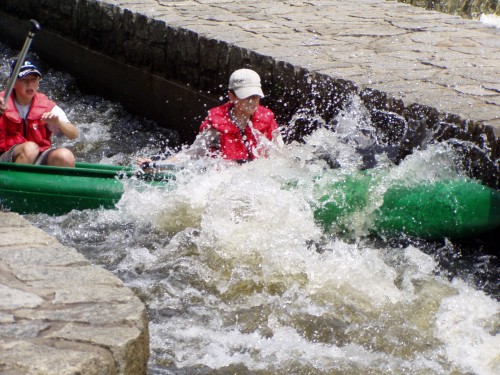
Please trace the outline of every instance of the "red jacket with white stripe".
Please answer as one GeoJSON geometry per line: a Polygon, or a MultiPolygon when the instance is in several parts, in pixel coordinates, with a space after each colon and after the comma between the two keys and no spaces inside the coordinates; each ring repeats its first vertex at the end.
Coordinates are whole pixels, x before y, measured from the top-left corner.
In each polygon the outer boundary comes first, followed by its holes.
{"type": "MultiPolygon", "coordinates": [[[[7,109],[0,118],[0,153],[7,151],[13,146],[19,144],[29,141],[35,142],[40,148],[41,153],[51,147],[51,142],[50,138],[52,133],[47,127],[45,122],[40,119],[44,112],[50,112],[56,104],[47,98],[44,94],[36,93],[33,99],[25,122],[21,117],[14,103],[14,94],[13,92],[6,102],[7,109]]],[[[3,96],[5,92],[1,92],[0,95],[3,96]]]]}
{"type": "Polygon", "coordinates": [[[272,134],[278,127],[272,111],[260,105],[251,118],[252,126],[247,126],[243,132],[231,119],[230,111],[234,104],[229,102],[210,110],[208,115],[200,126],[200,132],[211,129],[217,130],[220,136],[220,146],[219,151],[223,158],[230,160],[250,160],[258,157],[256,151],[257,141],[251,127],[264,135],[268,140],[272,140],[272,134]],[[246,136],[246,142],[245,142],[242,135],[246,136]]]}

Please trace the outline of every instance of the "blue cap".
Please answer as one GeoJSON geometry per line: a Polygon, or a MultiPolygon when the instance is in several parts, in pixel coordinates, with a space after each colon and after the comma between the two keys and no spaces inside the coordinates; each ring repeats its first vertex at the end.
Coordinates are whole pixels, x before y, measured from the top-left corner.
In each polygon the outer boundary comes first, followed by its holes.
{"type": "MultiPolygon", "coordinates": [[[[17,79],[22,78],[30,74],[35,74],[39,76],[40,77],[42,77],[42,75],[36,66],[29,61],[24,61],[22,65],[18,74],[17,79]]],[[[17,62],[17,60],[16,60],[12,63],[11,68],[11,75],[13,71],[17,62]]]]}

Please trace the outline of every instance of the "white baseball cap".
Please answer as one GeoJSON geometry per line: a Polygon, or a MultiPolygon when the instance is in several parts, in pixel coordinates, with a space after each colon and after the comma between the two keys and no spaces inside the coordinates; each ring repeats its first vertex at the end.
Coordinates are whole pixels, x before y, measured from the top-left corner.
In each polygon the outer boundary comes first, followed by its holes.
{"type": "Polygon", "coordinates": [[[240,69],[233,72],[229,80],[229,89],[234,91],[237,97],[241,99],[244,99],[254,95],[257,95],[261,97],[265,97],[261,88],[261,82],[260,77],[255,71],[248,69],[240,69]]]}

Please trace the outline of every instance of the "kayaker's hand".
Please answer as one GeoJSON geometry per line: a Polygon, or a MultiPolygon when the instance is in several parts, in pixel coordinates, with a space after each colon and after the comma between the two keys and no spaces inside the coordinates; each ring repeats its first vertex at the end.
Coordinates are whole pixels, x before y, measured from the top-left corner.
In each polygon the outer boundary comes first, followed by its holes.
{"type": "Polygon", "coordinates": [[[58,115],[51,112],[46,112],[42,115],[41,119],[50,125],[58,128],[61,132],[63,134],[70,139],[75,139],[78,135],[78,130],[71,122],[61,121],[58,115]]]}
{"type": "Polygon", "coordinates": [[[41,119],[47,123],[48,124],[59,127],[59,117],[56,115],[50,112],[46,112],[42,115],[41,119]]]}
{"type": "Polygon", "coordinates": [[[5,106],[3,97],[0,97],[0,116],[6,111],[7,107],[5,106]]]}
{"type": "Polygon", "coordinates": [[[147,163],[151,163],[153,162],[152,159],[148,158],[138,158],[137,161],[137,165],[141,167],[145,164],[147,163]]]}

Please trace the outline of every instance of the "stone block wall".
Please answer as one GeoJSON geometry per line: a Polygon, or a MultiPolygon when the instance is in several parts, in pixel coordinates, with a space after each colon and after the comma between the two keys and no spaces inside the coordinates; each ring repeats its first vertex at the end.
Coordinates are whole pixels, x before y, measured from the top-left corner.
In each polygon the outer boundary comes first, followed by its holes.
{"type": "Polygon", "coordinates": [[[148,320],[146,307],[132,291],[124,286],[123,282],[110,272],[93,265],[74,249],[64,246],[17,214],[0,211],[0,374],[29,374],[36,375],[63,374],[114,375],[146,375],[149,356],[149,343],[148,320]]]}
{"type": "MultiPolygon", "coordinates": [[[[226,94],[227,78],[233,70],[243,66],[257,67],[263,79],[264,89],[269,95],[265,102],[275,111],[279,123],[287,125],[294,116],[294,126],[288,126],[284,131],[285,140],[300,140],[321,124],[310,120],[320,115],[327,123],[333,119],[345,106],[352,94],[358,94],[371,113],[373,122],[386,138],[399,145],[398,161],[425,140],[427,128],[435,133],[438,140],[444,140],[453,137],[476,144],[480,149],[487,149],[491,156],[485,159],[484,155],[467,152],[466,161],[472,176],[481,179],[490,186],[500,186],[499,166],[494,163],[500,157],[500,143],[494,128],[451,114],[444,114],[429,105],[408,104],[385,93],[356,83],[350,80],[336,78],[287,63],[222,40],[210,38],[183,26],[178,20],[147,7],[152,2],[145,2],[143,9],[131,11],[127,6],[127,1],[73,0],[0,0],[0,11],[20,19],[36,18],[46,30],[69,40],[89,50],[99,53],[116,62],[143,72],[189,88],[207,96],[198,100],[198,108],[191,117],[192,121],[181,137],[186,143],[193,139],[210,97],[213,103],[226,94]]],[[[145,111],[155,111],[154,121],[165,117],[162,108],[144,103],[145,111]]],[[[170,122],[170,126],[186,127],[185,115],[177,125],[170,122]]],[[[190,107],[185,103],[180,107],[176,107],[174,112],[190,107]]]]}

